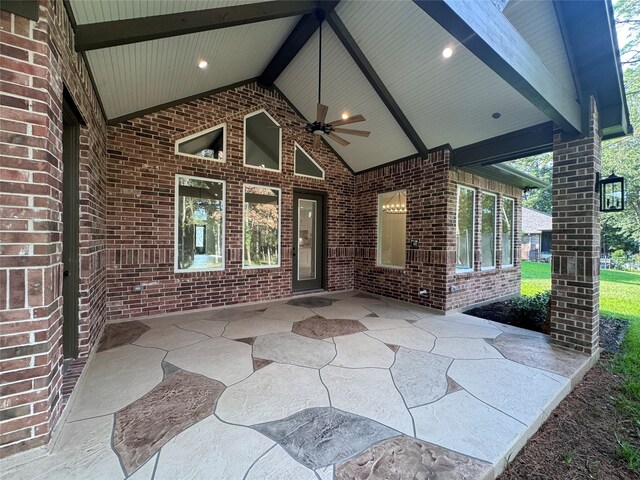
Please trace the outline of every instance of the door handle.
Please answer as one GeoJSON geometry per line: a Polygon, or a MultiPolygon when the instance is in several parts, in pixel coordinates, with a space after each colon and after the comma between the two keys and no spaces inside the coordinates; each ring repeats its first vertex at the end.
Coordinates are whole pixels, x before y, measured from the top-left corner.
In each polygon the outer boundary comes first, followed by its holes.
{"type": "Polygon", "coordinates": [[[64,270],[63,275],[63,277],[69,277],[70,275],[70,274],[69,270],[64,270]]]}

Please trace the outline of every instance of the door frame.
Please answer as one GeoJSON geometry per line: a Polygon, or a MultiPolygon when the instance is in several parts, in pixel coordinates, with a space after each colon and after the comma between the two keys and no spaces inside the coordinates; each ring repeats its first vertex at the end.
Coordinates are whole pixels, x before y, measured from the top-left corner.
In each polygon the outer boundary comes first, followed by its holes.
{"type": "MultiPolygon", "coordinates": [[[[321,227],[319,234],[319,239],[321,243],[321,248],[322,260],[320,263],[322,269],[321,276],[320,289],[326,290],[327,285],[328,249],[327,220],[328,220],[327,192],[300,188],[294,188],[292,201],[293,205],[292,218],[292,254],[297,255],[298,240],[297,235],[297,226],[295,220],[297,217],[297,208],[296,199],[298,194],[307,195],[314,195],[322,198],[322,208],[318,215],[321,221],[321,227]]],[[[296,290],[295,285],[295,278],[298,270],[294,268],[294,262],[297,267],[297,260],[292,259],[292,292],[295,293],[307,291],[311,291],[314,289],[302,289],[296,290]]]]}
{"type": "Polygon", "coordinates": [[[80,224],[79,171],[80,163],[79,148],[80,126],[85,124],[73,100],[65,88],[63,96],[62,113],[63,120],[62,141],[63,146],[62,157],[63,174],[62,193],[62,220],[63,224],[62,247],[63,279],[62,291],[63,301],[63,319],[62,332],[63,354],[64,359],[77,358],[79,343],[79,310],[80,288],[79,268],[80,258],[79,252],[80,248],[80,224]]]}

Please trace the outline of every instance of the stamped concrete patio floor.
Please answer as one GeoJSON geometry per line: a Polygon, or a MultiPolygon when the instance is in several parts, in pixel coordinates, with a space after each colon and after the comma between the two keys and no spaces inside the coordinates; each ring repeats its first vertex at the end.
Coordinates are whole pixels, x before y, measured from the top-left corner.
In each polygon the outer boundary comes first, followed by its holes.
{"type": "Polygon", "coordinates": [[[31,478],[118,479],[293,479],[492,479],[567,393],[589,361],[589,357],[550,347],[545,336],[458,313],[439,315],[425,309],[356,292],[301,297],[283,301],[143,319],[108,325],[97,351],[90,359],[48,452],[32,452],[7,459],[2,474],[14,480],[31,478]]]}

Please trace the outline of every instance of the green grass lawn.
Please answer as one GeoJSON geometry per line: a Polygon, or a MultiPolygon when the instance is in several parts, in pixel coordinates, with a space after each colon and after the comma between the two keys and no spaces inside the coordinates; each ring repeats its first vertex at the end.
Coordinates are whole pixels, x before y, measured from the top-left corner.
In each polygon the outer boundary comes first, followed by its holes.
{"type": "MultiPolygon", "coordinates": [[[[617,404],[620,409],[628,414],[630,418],[635,424],[636,429],[640,430],[640,273],[611,270],[601,270],[601,292],[600,299],[601,315],[610,317],[623,318],[630,321],[630,326],[625,337],[621,352],[613,360],[613,367],[624,379],[623,395],[617,399],[617,404]]],[[[551,275],[550,264],[531,262],[522,262],[522,277],[521,294],[529,295],[551,289],[551,275]]],[[[625,440],[619,440],[618,453],[628,464],[632,469],[640,469],[640,450],[625,440]]]]}

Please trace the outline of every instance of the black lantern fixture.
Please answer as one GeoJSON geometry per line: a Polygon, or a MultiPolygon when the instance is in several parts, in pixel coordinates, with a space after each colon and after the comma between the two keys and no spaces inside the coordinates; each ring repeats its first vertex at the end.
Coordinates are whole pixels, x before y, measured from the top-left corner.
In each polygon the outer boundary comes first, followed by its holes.
{"type": "Polygon", "coordinates": [[[598,173],[596,180],[596,189],[599,193],[600,207],[600,212],[618,212],[624,210],[624,178],[616,175],[613,171],[607,178],[600,179],[598,173]]]}

